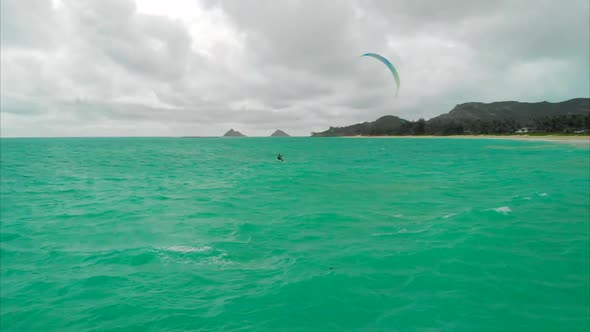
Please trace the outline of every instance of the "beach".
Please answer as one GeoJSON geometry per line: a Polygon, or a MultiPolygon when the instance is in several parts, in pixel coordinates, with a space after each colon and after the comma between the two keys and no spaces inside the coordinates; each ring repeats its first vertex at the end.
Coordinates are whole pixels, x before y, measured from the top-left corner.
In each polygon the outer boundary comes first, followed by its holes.
{"type": "Polygon", "coordinates": [[[368,136],[358,135],[356,136],[342,136],[346,138],[395,138],[414,139],[418,138],[433,139],[449,138],[458,139],[493,139],[508,140],[531,141],[556,142],[561,143],[567,143],[582,146],[590,146],[590,135],[571,136],[555,135],[538,136],[522,135],[460,135],[438,136],[431,135],[413,136],[409,135],[403,136],[398,135],[392,136],[368,136]]]}

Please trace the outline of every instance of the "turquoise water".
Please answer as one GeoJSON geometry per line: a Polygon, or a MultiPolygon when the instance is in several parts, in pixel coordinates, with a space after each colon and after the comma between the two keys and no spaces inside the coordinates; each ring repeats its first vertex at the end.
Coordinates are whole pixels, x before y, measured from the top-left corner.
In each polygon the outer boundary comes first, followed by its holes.
{"type": "Polygon", "coordinates": [[[496,140],[420,139],[272,138],[188,139],[172,138],[104,139],[1,139],[0,284],[1,331],[451,331],[588,331],[590,322],[590,150],[566,144],[496,140]],[[278,153],[284,154],[285,163],[275,160],[278,153]]]}

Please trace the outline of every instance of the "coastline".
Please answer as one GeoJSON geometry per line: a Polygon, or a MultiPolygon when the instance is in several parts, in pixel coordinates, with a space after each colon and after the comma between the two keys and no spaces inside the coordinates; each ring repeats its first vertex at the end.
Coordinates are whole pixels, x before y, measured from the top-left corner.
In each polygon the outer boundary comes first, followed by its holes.
{"type": "Polygon", "coordinates": [[[414,139],[418,138],[433,139],[447,138],[460,139],[499,139],[508,140],[531,141],[539,141],[550,142],[567,143],[585,146],[590,146],[590,135],[572,136],[550,135],[540,136],[518,135],[460,135],[438,136],[431,135],[413,136],[409,135],[403,136],[368,136],[358,135],[356,136],[340,136],[344,138],[391,138],[414,139]]]}

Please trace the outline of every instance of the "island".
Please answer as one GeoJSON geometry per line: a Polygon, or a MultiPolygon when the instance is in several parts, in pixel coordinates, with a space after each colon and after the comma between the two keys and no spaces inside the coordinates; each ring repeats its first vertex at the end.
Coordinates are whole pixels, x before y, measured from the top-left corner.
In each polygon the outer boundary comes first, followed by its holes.
{"type": "Polygon", "coordinates": [[[290,135],[285,132],[281,130],[279,130],[277,129],[272,135],[271,133],[271,137],[290,137],[290,135]]]}
{"type": "Polygon", "coordinates": [[[233,130],[235,129],[230,129],[230,130],[226,132],[223,136],[224,137],[245,137],[247,136],[243,134],[238,131],[233,130]]]}

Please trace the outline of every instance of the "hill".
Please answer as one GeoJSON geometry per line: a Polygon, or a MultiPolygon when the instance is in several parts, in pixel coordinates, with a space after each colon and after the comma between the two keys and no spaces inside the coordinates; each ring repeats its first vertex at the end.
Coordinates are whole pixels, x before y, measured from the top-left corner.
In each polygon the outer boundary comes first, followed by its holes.
{"type": "Polygon", "coordinates": [[[289,137],[290,135],[285,132],[281,130],[279,130],[277,129],[272,135],[271,133],[271,137],[289,137]]]}
{"type": "Polygon", "coordinates": [[[417,135],[488,134],[513,133],[520,128],[527,127],[532,131],[553,132],[573,132],[590,129],[590,98],[579,98],[557,103],[542,102],[538,103],[527,103],[512,101],[486,103],[472,102],[457,105],[448,113],[432,118],[427,121],[423,119],[413,122],[401,119],[391,115],[383,117],[374,122],[367,122],[340,128],[331,128],[326,131],[318,133],[312,133],[312,136],[342,136],[365,135],[371,136],[382,135],[417,135]]]}
{"type": "Polygon", "coordinates": [[[231,129],[222,136],[227,137],[245,137],[245,135],[244,135],[238,131],[233,131],[235,130],[231,129]]]}
{"type": "Polygon", "coordinates": [[[318,133],[312,133],[312,136],[328,137],[331,136],[344,136],[367,135],[379,136],[388,135],[397,135],[400,130],[410,122],[408,121],[392,115],[386,115],[372,122],[366,122],[345,127],[331,127],[326,131],[318,133]]]}
{"type": "Polygon", "coordinates": [[[585,99],[579,98],[557,103],[542,102],[536,103],[526,103],[511,101],[502,102],[484,103],[471,102],[458,105],[453,108],[450,112],[431,119],[428,121],[459,120],[478,120],[483,121],[506,120],[508,119],[523,122],[532,121],[536,119],[553,116],[570,115],[583,115],[589,113],[590,99],[585,99]]]}

